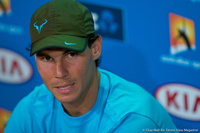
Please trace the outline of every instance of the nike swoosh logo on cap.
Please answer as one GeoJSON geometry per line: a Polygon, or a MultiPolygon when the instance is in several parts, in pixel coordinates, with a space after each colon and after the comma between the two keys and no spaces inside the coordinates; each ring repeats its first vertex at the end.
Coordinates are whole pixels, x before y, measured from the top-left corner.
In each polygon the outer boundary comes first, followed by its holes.
{"type": "Polygon", "coordinates": [[[78,44],[72,43],[63,42],[66,44],[64,45],[76,45],[78,44]]]}

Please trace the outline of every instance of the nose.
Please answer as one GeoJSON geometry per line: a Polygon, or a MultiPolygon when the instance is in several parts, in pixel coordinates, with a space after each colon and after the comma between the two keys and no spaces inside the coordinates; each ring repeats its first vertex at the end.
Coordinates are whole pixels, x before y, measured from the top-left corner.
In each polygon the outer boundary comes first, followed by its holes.
{"type": "Polygon", "coordinates": [[[61,61],[56,63],[56,69],[55,67],[56,71],[55,76],[57,78],[63,78],[67,76],[69,74],[67,68],[66,64],[65,64],[61,61]]]}

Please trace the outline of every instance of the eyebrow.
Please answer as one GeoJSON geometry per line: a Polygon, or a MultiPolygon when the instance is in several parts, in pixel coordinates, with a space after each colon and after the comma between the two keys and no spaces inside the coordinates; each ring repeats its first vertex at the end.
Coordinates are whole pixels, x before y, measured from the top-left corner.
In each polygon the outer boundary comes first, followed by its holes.
{"type": "Polygon", "coordinates": [[[50,55],[40,52],[39,52],[35,54],[37,55],[35,56],[40,57],[48,56],[50,55]]]}
{"type": "Polygon", "coordinates": [[[64,55],[67,53],[73,51],[71,50],[65,50],[65,52],[63,52],[63,56],[64,55]]]}

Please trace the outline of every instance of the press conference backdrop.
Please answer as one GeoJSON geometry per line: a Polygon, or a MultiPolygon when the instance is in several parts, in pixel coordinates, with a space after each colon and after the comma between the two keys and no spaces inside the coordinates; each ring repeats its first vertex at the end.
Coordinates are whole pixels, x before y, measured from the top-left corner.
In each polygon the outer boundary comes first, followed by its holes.
{"type": "MultiPolygon", "coordinates": [[[[199,77],[200,73],[200,18],[199,14],[200,10],[200,0],[82,0],[81,2],[91,10],[94,18],[96,33],[102,35],[103,39],[103,45],[102,62],[100,67],[108,70],[130,81],[137,83],[145,89],[151,94],[166,108],[180,132],[200,132],[200,81],[199,77]]],[[[11,113],[18,102],[21,99],[34,89],[34,86],[41,85],[42,81],[37,71],[34,58],[29,56],[29,52],[26,48],[30,46],[29,25],[31,16],[36,9],[50,0],[0,0],[0,132],[2,132],[11,113]]],[[[163,130],[168,131],[171,129],[164,129],[163,130]]]]}

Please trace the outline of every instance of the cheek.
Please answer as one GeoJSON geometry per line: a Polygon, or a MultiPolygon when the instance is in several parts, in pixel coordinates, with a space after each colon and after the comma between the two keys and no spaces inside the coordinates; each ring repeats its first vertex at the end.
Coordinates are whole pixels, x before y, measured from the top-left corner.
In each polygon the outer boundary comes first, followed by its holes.
{"type": "Polygon", "coordinates": [[[88,59],[84,61],[85,62],[78,66],[80,67],[78,68],[79,70],[77,74],[79,74],[82,81],[82,84],[87,84],[91,81],[92,77],[92,73],[94,72],[94,66],[93,68],[94,65],[92,60],[90,59],[88,59]]]}
{"type": "Polygon", "coordinates": [[[46,82],[51,79],[52,75],[52,70],[53,70],[51,66],[52,65],[47,65],[44,63],[37,63],[37,68],[40,75],[44,83],[45,82],[46,82]]]}
{"type": "Polygon", "coordinates": [[[75,64],[71,65],[70,66],[69,72],[71,71],[72,73],[72,71],[78,75],[80,76],[81,74],[81,78],[83,78],[87,76],[89,72],[90,73],[92,70],[91,71],[92,65],[92,61],[93,63],[92,58],[91,56],[87,56],[83,58],[79,58],[76,62],[75,64]]]}

